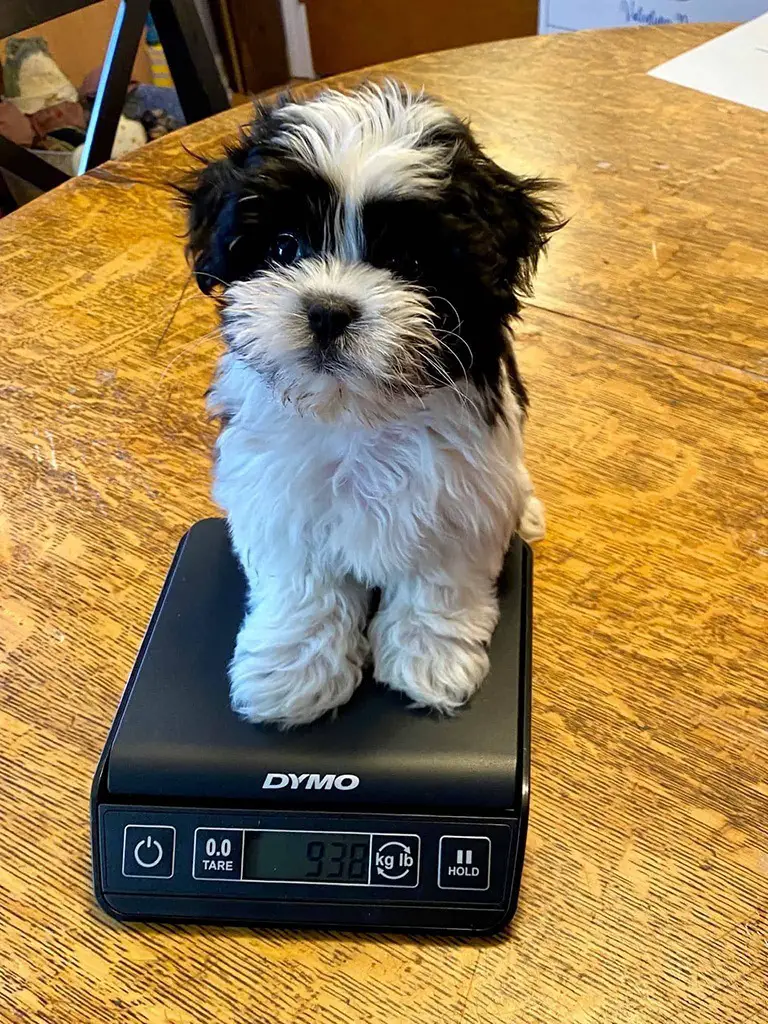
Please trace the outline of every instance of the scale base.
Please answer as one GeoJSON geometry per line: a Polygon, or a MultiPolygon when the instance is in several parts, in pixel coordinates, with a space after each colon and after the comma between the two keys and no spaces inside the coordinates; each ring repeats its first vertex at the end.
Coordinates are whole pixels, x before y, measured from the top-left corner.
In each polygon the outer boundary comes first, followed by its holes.
{"type": "Polygon", "coordinates": [[[92,789],[92,837],[95,894],[102,908],[117,918],[476,933],[498,931],[514,913],[520,885],[528,815],[530,692],[531,554],[519,538],[513,542],[500,583],[501,619],[490,648],[492,673],[468,707],[451,720],[408,709],[405,699],[367,679],[339,715],[287,733],[242,722],[228,708],[226,669],[244,609],[245,582],[231,550],[224,521],[207,519],[193,526],[180,543],[100,759],[92,789]],[[270,862],[263,851],[285,851],[270,862]]]}

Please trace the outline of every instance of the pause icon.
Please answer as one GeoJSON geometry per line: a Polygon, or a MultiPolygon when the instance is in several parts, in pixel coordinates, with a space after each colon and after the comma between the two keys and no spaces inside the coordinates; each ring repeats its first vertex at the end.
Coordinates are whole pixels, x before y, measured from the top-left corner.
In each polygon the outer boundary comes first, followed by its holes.
{"type": "Polygon", "coordinates": [[[456,862],[460,865],[471,865],[472,861],[472,850],[463,850],[459,849],[456,853],[456,862]]]}

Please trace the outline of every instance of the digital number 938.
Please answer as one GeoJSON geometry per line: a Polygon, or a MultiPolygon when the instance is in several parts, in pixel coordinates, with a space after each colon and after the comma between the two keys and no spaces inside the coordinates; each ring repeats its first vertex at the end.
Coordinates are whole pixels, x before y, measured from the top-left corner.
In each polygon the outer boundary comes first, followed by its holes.
{"type": "Polygon", "coordinates": [[[368,867],[368,844],[364,842],[352,842],[311,840],[306,845],[306,858],[309,864],[304,876],[312,879],[354,881],[367,881],[368,867]]]}

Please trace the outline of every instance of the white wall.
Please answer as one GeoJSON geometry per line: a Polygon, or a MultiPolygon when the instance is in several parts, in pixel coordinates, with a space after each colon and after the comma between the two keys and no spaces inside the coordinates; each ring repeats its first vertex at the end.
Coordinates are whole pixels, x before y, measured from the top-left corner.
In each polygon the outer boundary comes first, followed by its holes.
{"type": "Polygon", "coordinates": [[[540,0],[539,17],[539,31],[543,33],[592,28],[616,27],[637,24],[657,24],[683,22],[724,21],[744,21],[757,16],[768,10],[768,0],[540,0]]]}
{"type": "Polygon", "coordinates": [[[280,0],[283,23],[285,32],[289,71],[291,78],[315,78],[314,74],[309,33],[306,12],[304,5],[300,0],[280,0]]]}

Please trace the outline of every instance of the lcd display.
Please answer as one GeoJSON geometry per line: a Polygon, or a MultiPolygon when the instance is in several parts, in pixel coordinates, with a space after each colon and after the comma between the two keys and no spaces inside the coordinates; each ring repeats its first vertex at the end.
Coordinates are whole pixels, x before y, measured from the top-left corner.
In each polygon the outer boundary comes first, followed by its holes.
{"type": "Polygon", "coordinates": [[[308,832],[255,831],[247,830],[244,837],[243,880],[338,883],[347,884],[368,884],[370,853],[370,836],[363,834],[308,832]]]}

